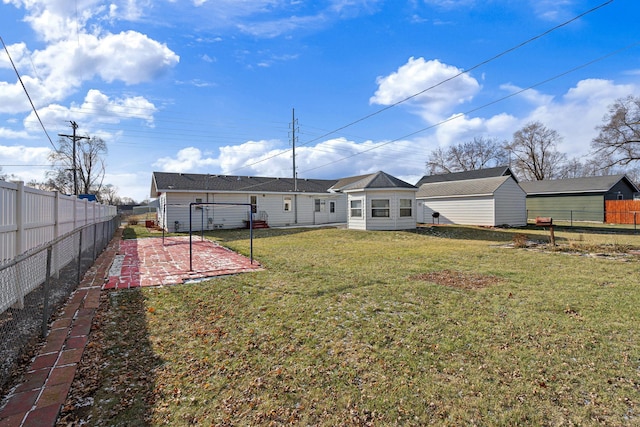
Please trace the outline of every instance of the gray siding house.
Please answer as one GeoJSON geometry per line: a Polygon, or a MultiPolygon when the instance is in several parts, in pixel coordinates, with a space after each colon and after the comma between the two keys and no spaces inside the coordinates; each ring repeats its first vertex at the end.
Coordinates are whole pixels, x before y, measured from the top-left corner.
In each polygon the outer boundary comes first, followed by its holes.
{"type": "Polygon", "coordinates": [[[249,218],[258,223],[276,227],[347,223],[350,228],[373,230],[387,230],[416,228],[415,194],[417,187],[382,172],[334,180],[314,179],[298,179],[265,177],[153,172],[151,186],[151,197],[158,198],[158,225],[169,231],[188,231],[190,226],[193,231],[220,229],[242,228],[248,226],[249,218]],[[197,206],[193,203],[203,203],[197,206]]]}
{"type": "Polygon", "coordinates": [[[520,183],[527,195],[526,202],[528,217],[533,218],[540,216],[550,217],[560,220],[588,221],[605,222],[606,200],[633,200],[634,194],[639,191],[635,184],[624,175],[611,175],[568,179],[524,182],[520,183]]]}
{"type": "Polygon", "coordinates": [[[342,179],[335,184],[331,190],[347,194],[348,212],[348,228],[364,230],[398,230],[415,229],[417,225],[416,206],[416,197],[417,187],[381,171],[376,173],[342,179]]]}
{"type": "Polygon", "coordinates": [[[190,203],[221,203],[214,205],[204,205],[191,208],[191,223],[193,231],[246,227],[251,214],[253,220],[263,221],[271,226],[312,225],[335,223],[345,223],[347,219],[346,195],[328,191],[338,180],[297,179],[297,191],[294,191],[294,182],[292,178],[272,178],[264,177],[154,172],[152,176],[151,195],[159,200],[158,217],[159,225],[169,231],[189,231],[190,203]],[[222,203],[250,204],[253,206],[242,206],[226,205],[222,203]]]}
{"type": "Polygon", "coordinates": [[[426,223],[432,223],[489,226],[523,226],[527,224],[526,211],[526,194],[510,174],[491,177],[457,180],[446,180],[438,182],[424,183],[420,186],[416,198],[418,202],[419,222],[426,223]],[[435,212],[439,213],[437,220],[432,216],[435,212]]]}

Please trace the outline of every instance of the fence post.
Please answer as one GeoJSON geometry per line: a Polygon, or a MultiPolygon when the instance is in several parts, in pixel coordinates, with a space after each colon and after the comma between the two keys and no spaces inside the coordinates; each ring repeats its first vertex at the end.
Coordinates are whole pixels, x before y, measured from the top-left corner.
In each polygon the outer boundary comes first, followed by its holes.
{"type": "MultiPolygon", "coordinates": [[[[21,255],[25,250],[25,229],[24,225],[25,201],[24,182],[20,181],[17,184],[17,188],[15,212],[16,216],[16,227],[15,256],[21,255]]],[[[15,287],[17,299],[14,307],[20,309],[24,309],[24,296],[21,285],[24,281],[23,269],[21,265],[16,265],[16,276],[15,287]]]]}
{"type": "Polygon", "coordinates": [[[47,335],[48,328],[47,327],[48,323],[49,311],[49,300],[50,288],[51,268],[52,246],[54,245],[50,245],[47,247],[46,268],[46,277],[43,286],[44,300],[43,305],[42,332],[42,336],[44,339],[47,335]]]}
{"type": "Polygon", "coordinates": [[[82,237],[84,229],[79,230],[79,247],[78,251],[77,272],[77,285],[79,285],[81,281],[81,270],[82,264],[81,266],[82,258],[82,237]]]}

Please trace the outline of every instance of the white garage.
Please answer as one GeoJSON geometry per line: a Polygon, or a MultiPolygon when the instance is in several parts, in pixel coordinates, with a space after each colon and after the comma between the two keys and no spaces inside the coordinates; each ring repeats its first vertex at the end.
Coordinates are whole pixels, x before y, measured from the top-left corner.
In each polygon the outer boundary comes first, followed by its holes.
{"type": "Polygon", "coordinates": [[[511,175],[495,177],[443,182],[426,183],[421,185],[416,196],[419,222],[430,223],[469,225],[488,226],[523,226],[527,224],[526,211],[526,194],[511,175]],[[434,219],[434,212],[439,214],[434,219]]]}

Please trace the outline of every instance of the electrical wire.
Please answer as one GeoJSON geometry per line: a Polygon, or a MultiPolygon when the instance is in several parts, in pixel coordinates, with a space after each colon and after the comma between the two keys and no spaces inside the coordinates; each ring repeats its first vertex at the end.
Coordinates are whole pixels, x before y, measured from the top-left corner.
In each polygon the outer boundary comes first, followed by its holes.
{"type": "Polygon", "coordinates": [[[640,45],[640,42],[635,42],[615,51],[609,53],[591,61],[587,62],[544,80],[500,98],[471,109],[453,116],[429,126],[415,131],[398,138],[376,145],[376,146],[342,158],[301,172],[308,172],[322,168],[354,157],[374,150],[395,142],[408,138],[450,122],[493,105],[540,86],[598,62],[624,51],[640,45]]]}
{"type": "Polygon", "coordinates": [[[53,149],[56,150],[55,146],[44,125],[27,90],[14,62],[2,37],[0,35],[0,41],[2,44],[6,53],[7,53],[9,60],[17,76],[18,80],[19,80],[28,99],[33,111],[37,118],[43,130],[53,149]]]}
{"type": "MultiPolygon", "coordinates": [[[[612,3],[615,0],[608,0],[568,20],[524,41],[485,60],[475,65],[418,92],[387,106],[344,125],[310,140],[297,145],[298,147],[307,145],[366,120],[388,110],[419,96],[452,80],[479,68],[480,67],[487,64],[551,33],[567,25],[612,3]]],[[[253,166],[281,155],[292,150],[285,150],[285,151],[246,165],[229,172],[232,172],[253,166]]]]}

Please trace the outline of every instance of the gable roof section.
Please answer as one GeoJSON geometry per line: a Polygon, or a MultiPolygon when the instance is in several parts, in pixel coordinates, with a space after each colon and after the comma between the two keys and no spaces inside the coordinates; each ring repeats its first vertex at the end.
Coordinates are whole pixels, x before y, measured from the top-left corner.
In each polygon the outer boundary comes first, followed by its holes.
{"type": "Polygon", "coordinates": [[[371,174],[345,178],[338,181],[331,189],[333,191],[351,191],[371,189],[418,189],[415,186],[386,173],[381,171],[371,174]]]}
{"type": "MultiPolygon", "coordinates": [[[[170,191],[201,191],[212,192],[217,191],[240,192],[293,192],[294,186],[293,178],[256,177],[250,176],[228,175],[198,174],[173,173],[163,172],[153,172],[151,190],[153,198],[158,193],[170,191]]],[[[297,179],[298,192],[319,193],[326,193],[331,186],[335,184],[338,180],[306,179],[297,179]]]]}
{"type": "Polygon", "coordinates": [[[423,176],[416,185],[417,187],[421,187],[422,184],[429,183],[455,181],[477,179],[505,176],[513,176],[514,180],[518,182],[517,178],[513,174],[508,166],[500,166],[498,167],[467,171],[423,176]]]}
{"type": "Polygon", "coordinates": [[[510,176],[500,176],[496,177],[451,181],[428,183],[421,185],[415,198],[438,198],[467,196],[482,196],[493,195],[498,188],[508,180],[514,178],[510,176]]]}
{"type": "Polygon", "coordinates": [[[636,193],[639,189],[624,175],[610,175],[608,176],[600,176],[565,179],[522,182],[520,185],[528,195],[559,194],[594,193],[606,193],[619,182],[623,179],[636,193]]]}

